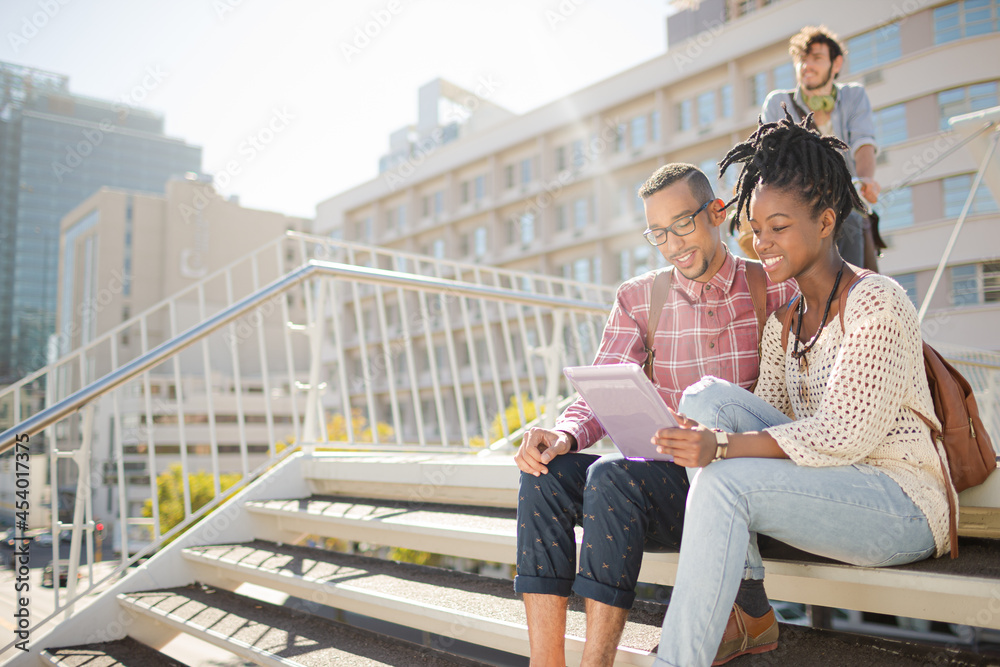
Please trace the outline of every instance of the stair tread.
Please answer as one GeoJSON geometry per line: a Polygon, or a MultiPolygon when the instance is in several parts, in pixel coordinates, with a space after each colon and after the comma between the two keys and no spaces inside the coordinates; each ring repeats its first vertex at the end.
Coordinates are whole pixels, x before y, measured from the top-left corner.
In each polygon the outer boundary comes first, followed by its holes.
{"type": "Polygon", "coordinates": [[[382,521],[400,525],[431,526],[505,535],[513,537],[516,533],[516,511],[509,509],[415,502],[398,502],[352,497],[326,496],[312,496],[307,498],[248,502],[247,507],[286,512],[307,514],[312,516],[363,521],[382,521]]]}
{"type": "Polygon", "coordinates": [[[185,667],[184,663],[178,661],[130,637],[117,641],[47,649],[47,653],[66,667],[185,667]]]}
{"type": "Polygon", "coordinates": [[[206,628],[231,640],[242,642],[254,648],[306,667],[325,667],[332,665],[347,667],[373,667],[383,665],[441,667],[463,666],[468,667],[483,664],[372,632],[208,586],[196,584],[184,587],[125,594],[120,597],[162,613],[168,613],[196,627],[206,628]]]}
{"type": "MultiPolygon", "coordinates": [[[[365,521],[381,521],[398,526],[407,525],[509,537],[513,545],[516,534],[516,512],[511,509],[414,502],[397,502],[358,497],[314,495],[306,498],[247,502],[248,507],[319,517],[365,521]]],[[[959,542],[961,555],[958,559],[934,558],[882,570],[886,572],[896,571],[1000,579],[1000,540],[962,537],[959,542]]],[[[843,566],[840,562],[805,552],[765,536],[759,536],[760,551],[765,560],[778,560],[843,566]]]]}
{"type": "MultiPolygon", "coordinates": [[[[494,622],[526,626],[524,607],[519,595],[513,592],[512,581],[459,572],[303,547],[276,544],[259,540],[246,543],[188,548],[187,553],[213,560],[239,564],[241,567],[295,577],[316,585],[336,586],[378,595],[388,595],[421,604],[488,619],[494,622]]],[[[622,641],[622,646],[645,651],[653,651],[658,643],[665,607],[653,603],[637,602],[631,611],[622,641]]],[[[583,600],[573,595],[570,599],[566,633],[579,637],[585,636],[585,621],[583,600]]]]}

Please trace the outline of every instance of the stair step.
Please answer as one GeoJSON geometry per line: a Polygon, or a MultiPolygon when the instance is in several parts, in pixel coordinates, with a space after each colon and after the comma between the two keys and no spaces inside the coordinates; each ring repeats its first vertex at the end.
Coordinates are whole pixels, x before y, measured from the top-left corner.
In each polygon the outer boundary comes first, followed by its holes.
{"type": "Polygon", "coordinates": [[[303,533],[334,537],[373,544],[392,546],[502,563],[514,563],[516,541],[516,512],[510,509],[374,500],[366,498],[327,496],[314,496],[303,499],[252,501],[245,506],[255,517],[255,537],[280,542],[290,542],[303,533]]]}
{"type": "Polygon", "coordinates": [[[130,637],[117,641],[60,648],[51,648],[43,651],[41,655],[44,661],[60,667],[185,667],[184,664],[130,637]]]}
{"type": "Polygon", "coordinates": [[[185,587],[118,595],[119,602],[141,618],[164,624],[221,647],[258,664],[279,666],[300,665],[307,667],[372,667],[380,665],[417,665],[429,667],[471,667],[483,664],[383,635],[208,586],[196,584],[185,587]]]}
{"type": "MultiPolygon", "coordinates": [[[[199,580],[209,582],[243,581],[277,590],[324,605],[521,655],[529,655],[523,603],[513,590],[511,581],[440,569],[302,547],[283,545],[258,540],[249,543],[189,548],[182,552],[192,565],[199,580]]],[[[621,644],[617,664],[649,665],[658,640],[665,608],[661,605],[640,602],[632,609],[621,644]]],[[[567,622],[567,651],[570,656],[582,654],[585,620],[582,599],[572,597],[567,622]]]]}

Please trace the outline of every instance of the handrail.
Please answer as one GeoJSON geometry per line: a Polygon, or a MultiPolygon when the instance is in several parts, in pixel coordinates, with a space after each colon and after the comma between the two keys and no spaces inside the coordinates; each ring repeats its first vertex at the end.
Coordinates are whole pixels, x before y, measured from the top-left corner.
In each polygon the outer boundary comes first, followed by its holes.
{"type": "Polygon", "coordinates": [[[448,280],[310,259],[309,263],[301,266],[162,344],[0,434],[0,455],[13,447],[17,435],[23,434],[31,436],[62,419],[99,397],[167,359],[248,312],[270,298],[314,276],[326,276],[350,278],[363,282],[400,287],[419,287],[435,292],[475,298],[487,297],[501,301],[557,308],[569,308],[594,314],[607,314],[610,305],[448,280]]]}

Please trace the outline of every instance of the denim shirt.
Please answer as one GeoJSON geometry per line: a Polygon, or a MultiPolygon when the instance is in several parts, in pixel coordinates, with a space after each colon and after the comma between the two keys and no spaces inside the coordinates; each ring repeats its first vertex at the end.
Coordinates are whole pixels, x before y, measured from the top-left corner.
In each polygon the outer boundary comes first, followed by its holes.
{"type": "MultiPolygon", "coordinates": [[[[855,82],[845,84],[834,84],[837,91],[835,105],[830,117],[834,134],[849,146],[850,150],[843,153],[852,177],[857,177],[854,155],[862,145],[872,145],[877,152],[874,122],[871,104],[863,85],[855,82]]],[[[762,113],[764,123],[775,122],[784,117],[780,103],[785,102],[789,112],[796,121],[801,121],[801,117],[794,104],[790,103],[790,99],[794,94],[794,101],[802,110],[809,110],[799,89],[790,90],[775,90],[770,93],[763,104],[762,113]]]]}

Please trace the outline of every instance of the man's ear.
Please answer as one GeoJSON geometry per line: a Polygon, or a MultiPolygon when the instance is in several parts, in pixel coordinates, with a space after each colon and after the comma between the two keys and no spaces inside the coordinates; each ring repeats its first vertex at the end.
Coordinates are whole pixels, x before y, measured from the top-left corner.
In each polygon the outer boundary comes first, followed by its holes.
{"type": "Polygon", "coordinates": [[[839,74],[843,66],[844,60],[843,55],[838,55],[833,61],[831,65],[831,70],[834,77],[839,74]]]}
{"type": "Polygon", "coordinates": [[[708,211],[710,214],[710,219],[713,226],[718,227],[724,223],[727,217],[726,212],[726,207],[725,202],[721,199],[717,197],[708,207],[708,211]]]}
{"type": "Polygon", "coordinates": [[[836,224],[837,218],[836,214],[832,208],[826,208],[821,213],[819,217],[819,221],[821,225],[820,238],[826,238],[834,235],[836,228],[836,224]]]}

